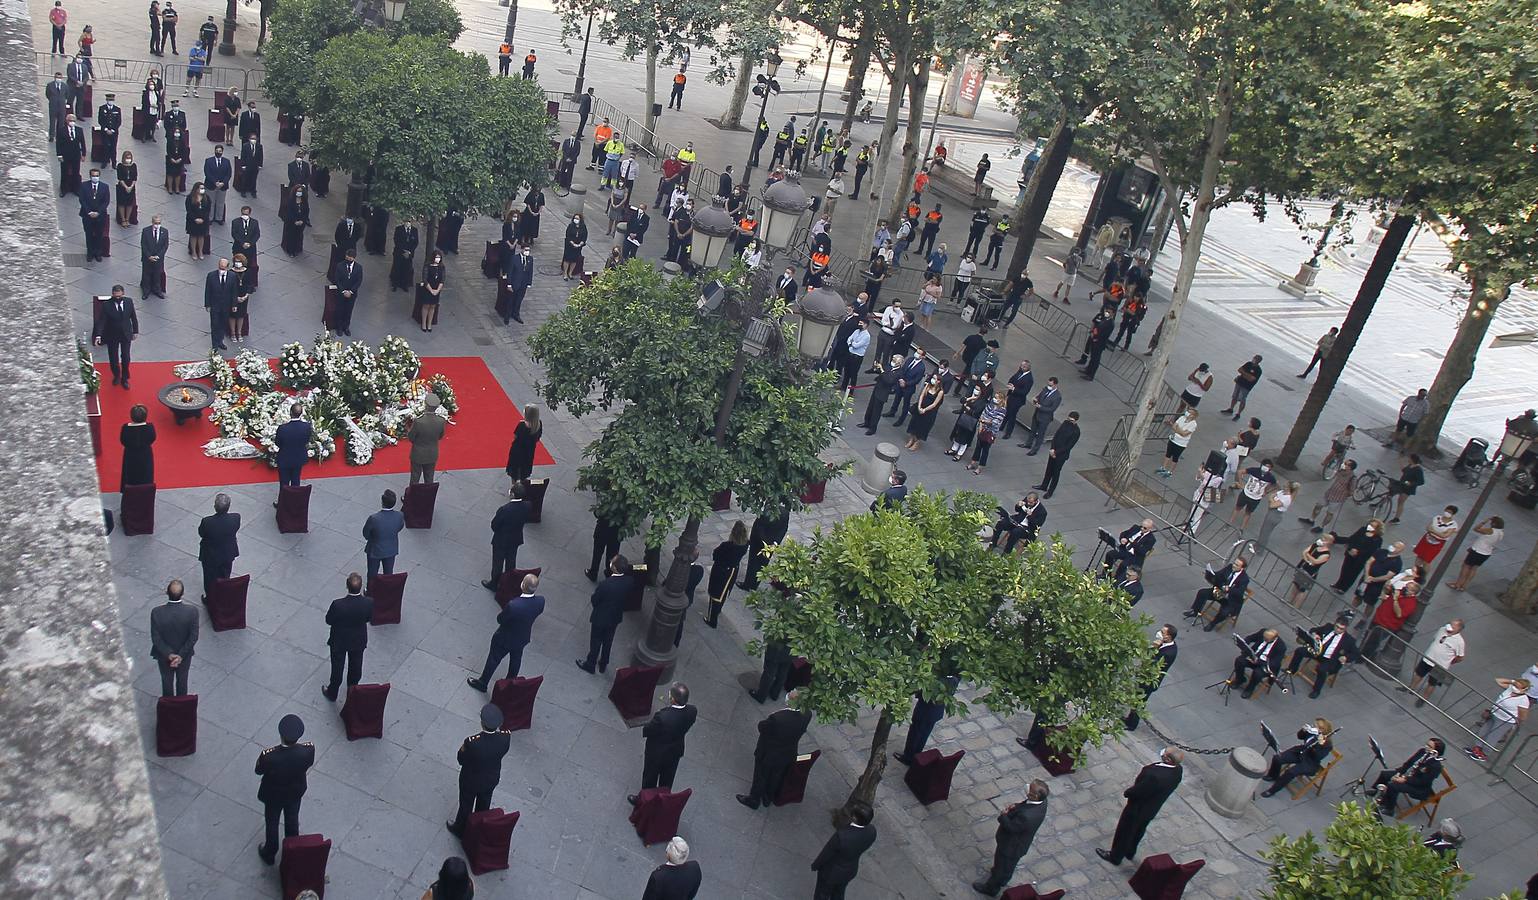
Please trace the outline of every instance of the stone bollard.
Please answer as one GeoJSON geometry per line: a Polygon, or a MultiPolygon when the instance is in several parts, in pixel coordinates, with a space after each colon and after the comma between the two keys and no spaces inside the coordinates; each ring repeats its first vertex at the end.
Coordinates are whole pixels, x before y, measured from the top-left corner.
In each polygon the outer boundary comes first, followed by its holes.
{"type": "Polygon", "coordinates": [[[868,493],[877,494],[889,487],[889,480],[900,454],[899,448],[890,443],[882,442],[877,444],[871,460],[865,465],[861,484],[868,493]]]}
{"type": "Polygon", "coordinates": [[[1267,764],[1262,754],[1248,747],[1235,747],[1229,756],[1228,763],[1210,786],[1205,796],[1208,805],[1218,813],[1229,818],[1241,818],[1253,801],[1261,776],[1266,772],[1267,764]]]}

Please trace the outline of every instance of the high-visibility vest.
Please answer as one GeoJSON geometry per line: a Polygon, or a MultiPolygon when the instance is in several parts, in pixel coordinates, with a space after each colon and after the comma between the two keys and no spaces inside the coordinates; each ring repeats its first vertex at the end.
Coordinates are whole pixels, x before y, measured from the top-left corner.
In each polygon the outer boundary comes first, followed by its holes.
{"type": "Polygon", "coordinates": [[[776,135],[777,142],[789,142],[791,139],[791,135],[782,129],[776,135]]]}
{"type": "Polygon", "coordinates": [[[739,223],[739,228],[743,235],[752,235],[756,229],[756,220],[750,215],[743,218],[739,223]]]}
{"type": "Polygon", "coordinates": [[[822,152],[827,153],[831,153],[835,149],[835,145],[831,135],[824,139],[822,146],[822,152]]]}
{"type": "Polygon", "coordinates": [[[811,257],[812,264],[820,268],[826,268],[830,261],[830,255],[826,253],[814,253],[811,257]]]}
{"type": "Polygon", "coordinates": [[[933,210],[925,216],[927,222],[932,223],[937,223],[942,219],[943,214],[937,211],[933,210]]]}
{"type": "Polygon", "coordinates": [[[617,158],[623,156],[625,149],[625,144],[618,138],[611,138],[604,146],[605,153],[612,158],[617,158]]]}
{"type": "Polygon", "coordinates": [[[804,134],[796,136],[795,145],[799,148],[805,148],[808,143],[808,137],[804,134]]]}
{"type": "Polygon", "coordinates": [[[508,43],[504,43],[500,45],[498,52],[499,56],[505,58],[510,58],[513,51],[512,45],[508,43]]]}
{"type": "Polygon", "coordinates": [[[857,156],[857,164],[868,166],[871,158],[869,152],[862,150],[857,156]]]}
{"type": "Polygon", "coordinates": [[[909,204],[906,209],[907,217],[911,219],[919,216],[921,212],[921,208],[916,204],[909,204]]]}
{"type": "Polygon", "coordinates": [[[526,65],[532,65],[537,62],[537,58],[534,52],[531,52],[526,56],[524,61],[526,65]]]}
{"type": "Polygon", "coordinates": [[[1010,229],[1010,223],[1006,220],[1002,220],[995,224],[996,231],[1001,235],[1006,234],[1010,229]]]}
{"type": "Polygon", "coordinates": [[[600,124],[595,126],[594,131],[594,140],[595,144],[601,144],[605,143],[612,137],[614,130],[612,126],[605,124],[600,124]]]}
{"type": "Polygon", "coordinates": [[[697,161],[697,152],[687,149],[680,149],[676,155],[678,160],[683,163],[691,165],[697,161]]]}
{"type": "Polygon", "coordinates": [[[686,76],[682,72],[675,74],[673,81],[674,86],[683,86],[686,82],[686,76]]]}

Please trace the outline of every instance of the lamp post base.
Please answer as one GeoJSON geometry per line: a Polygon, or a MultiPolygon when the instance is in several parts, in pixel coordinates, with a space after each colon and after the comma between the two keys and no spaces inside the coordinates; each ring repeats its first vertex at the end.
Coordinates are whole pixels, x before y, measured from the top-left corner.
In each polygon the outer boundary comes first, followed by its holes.
{"type": "Polygon", "coordinates": [[[234,40],[237,29],[236,6],[236,0],[228,0],[224,20],[224,28],[220,43],[217,48],[220,55],[227,56],[235,55],[236,51],[234,40]]]}

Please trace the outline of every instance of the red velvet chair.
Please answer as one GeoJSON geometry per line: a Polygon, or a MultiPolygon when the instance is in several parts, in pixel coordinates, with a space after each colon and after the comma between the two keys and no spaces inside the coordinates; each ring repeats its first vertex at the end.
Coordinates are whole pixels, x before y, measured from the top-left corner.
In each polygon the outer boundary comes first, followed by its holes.
{"type": "Polygon", "coordinates": [[[148,140],[148,117],[144,110],[137,106],[132,109],[131,122],[131,135],[136,140],[148,140]]]}
{"type": "Polygon", "coordinates": [[[729,510],[732,503],[732,493],[731,489],[726,489],[714,493],[711,498],[711,507],[713,511],[719,512],[729,510]]]}
{"type": "Polygon", "coordinates": [[[810,771],[820,755],[820,750],[815,750],[808,754],[799,755],[788,770],[782,782],[779,792],[773,800],[774,806],[782,806],[802,802],[810,771]]]}
{"type": "Polygon", "coordinates": [[[528,479],[524,480],[525,490],[525,501],[528,505],[527,523],[538,523],[542,521],[542,509],[549,483],[548,477],[540,479],[528,479]]]}
{"type": "Polygon", "coordinates": [[[1142,900],[1180,900],[1185,887],[1205,864],[1205,859],[1199,859],[1183,864],[1177,864],[1169,854],[1155,854],[1144,859],[1138,869],[1129,880],[1133,893],[1142,900]]]}
{"type": "Polygon", "coordinates": [[[802,502],[808,504],[817,504],[824,501],[827,482],[826,479],[807,483],[803,487],[799,497],[802,502]]]}
{"type": "Polygon", "coordinates": [[[943,757],[938,749],[930,748],[915,756],[905,775],[905,782],[922,804],[927,805],[948,798],[954,772],[966,751],[959,749],[953,754],[943,757]]]}
{"type": "Polygon", "coordinates": [[[1039,893],[1033,885],[1026,884],[1007,888],[1001,896],[1001,900],[1060,900],[1065,895],[1066,891],[1062,889],[1056,890],[1046,894],[1039,893]]]}
{"type": "Polygon", "coordinates": [[[483,276],[489,279],[498,279],[501,259],[501,249],[502,245],[500,241],[487,241],[481,264],[481,269],[483,276]]]}
{"type": "Polygon", "coordinates": [[[154,483],[123,486],[119,520],[123,533],[129,536],[154,534],[154,513],[156,489],[154,483]]]}
{"type": "Polygon", "coordinates": [[[319,834],[305,834],[284,838],[281,845],[280,877],[283,900],[295,900],[304,890],[311,890],[321,897],[325,897],[326,869],[332,842],[319,834]]]}
{"type": "Polygon", "coordinates": [[[328,329],[334,329],[334,324],[336,312],[336,307],[339,297],[339,292],[335,285],[327,284],[323,291],[323,302],[322,325],[328,329]]]}
{"type": "Polygon", "coordinates": [[[509,732],[531,728],[532,714],[538,691],[543,681],[542,675],[531,678],[500,679],[493,684],[491,702],[501,710],[504,716],[503,729],[509,732]]]}
{"type": "Polygon", "coordinates": [[[812,678],[813,668],[810,662],[804,657],[795,657],[792,661],[791,670],[787,677],[785,685],[785,690],[792,690],[809,685],[812,678]]]}
{"type": "Polygon", "coordinates": [[[302,118],[297,122],[286,113],[279,113],[278,117],[279,129],[279,142],[290,146],[299,144],[301,137],[302,118]]]}
{"type": "Polygon", "coordinates": [[[409,485],[406,489],[402,507],[403,516],[405,520],[405,527],[415,529],[428,529],[432,526],[436,496],[439,485],[435,483],[409,485]]]}
{"type": "Polygon", "coordinates": [[[1072,773],[1075,769],[1073,757],[1071,753],[1055,749],[1048,744],[1046,738],[1048,734],[1063,730],[1061,726],[1045,727],[1034,722],[1026,737],[1027,747],[1049,773],[1056,776],[1072,773]]]}
{"type": "Polygon", "coordinates": [[[383,728],[383,715],[390,688],[390,683],[377,684],[357,684],[347,690],[346,700],[340,712],[345,728],[347,740],[351,741],[366,738],[382,738],[383,728]]]}
{"type": "Polygon", "coordinates": [[[542,567],[533,568],[515,568],[504,571],[499,581],[494,597],[499,607],[504,606],[512,599],[520,595],[521,591],[521,582],[526,575],[532,574],[537,576],[542,574],[542,567]]]}
{"type": "Polygon", "coordinates": [[[250,573],[239,576],[215,579],[210,592],[204,599],[204,606],[208,613],[214,631],[222,631],[245,628],[248,591],[251,578],[250,573]]]}
{"type": "Polygon", "coordinates": [[[374,602],[371,625],[400,624],[403,595],[408,573],[400,572],[392,574],[379,574],[368,578],[367,592],[374,602]]]}
{"type": "Polygon", "coordinates": [[[278,530],[282,533],[308,533],[308,507],[312,485],[303,484],[298,486],[286,485],[280,487],[276,517],[278,530]]]}
{"type": "Polygon", "coordinates": [[[692,793],[692,788],[673,794],[665,788],[653,788],[640,790],[636,804],[629,818],[645,846],[669,840],[678,834],[678,828],[682,813],[692,793]]]}
{"type": "Polygon", "coordinates": [[[622,716],[626,720],[645,717],[651,713],[652,698],[664,669],[660,666],[644,667],[631,666],[618,669],[608,697],[622,716]]]}
{"type": "Polygon", "coordinates": [[[520,817],[520,812],[506,813],[500,807],[472,813],[468,818],[461,842],[470,868],[475,876],[491,871],[509,868],[510,845],[512,833],[520,817]]]}
{"type": "Polygon", "coordinates": [[[91,127],[90,160],[93,164],[105,167],[116,161],[107,161],[106,152],[101,125],[91,127]]]}
{"type": "Polygon", "coordinates": [[[650,569],[645,563],[632,566],[631,576],[632,580],[630,591],[627,595],[624,607],[624,612],[640,611],[643,607],[646,587],[650,584],[650,569]]]}
{"type": "Polygon", "coordinates": [[[162,697],[158,699],[156,710],[156,754],[162,757],[188,756],[196,752],[197,718],[198,697],[195,693],[177,697],[162,697]]]}
{"type": "Polygon", "coordinates": [[[206,132],[205,137],[207,141],[213,144],[222,144],[224,136],[224,121],[222,112],[218,109],[211,109],[207,111],[206,132]]]}

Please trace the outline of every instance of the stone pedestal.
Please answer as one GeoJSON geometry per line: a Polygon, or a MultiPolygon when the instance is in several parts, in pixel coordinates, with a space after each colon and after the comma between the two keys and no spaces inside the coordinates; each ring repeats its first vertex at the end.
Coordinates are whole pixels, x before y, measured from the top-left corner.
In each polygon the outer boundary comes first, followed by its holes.
{"type": "Polygon", "coordinates": [[[1314,299],[1321,296],[1321,292],[1315,285],[1320,267],[1306,263],[1301,264],[1297,273],[1293,278],[1279,283],[1279,288],[1290,295],[1302,299],[1314,299]]]}
{"type": "Polygon", "coordinates": [[[900,449],[892,443],[882,442],[876,446],[871,460],[864,465],[862,475],[862,486],[869,494],[878,494],[889,486],[890,477],[900,456],[900,449]]]}
{"type": "Polygon", "coordinates": [[[1229,755],[1228,763],[1213,781],[1205,795],[1208,805],[1219,814],[1229,818],[1239,818],[1243,816],[1252,802],[1261,777],[1266,770],[1266,762],[1262,754],[1248,747],[1236,747],[1229,755]]]}

